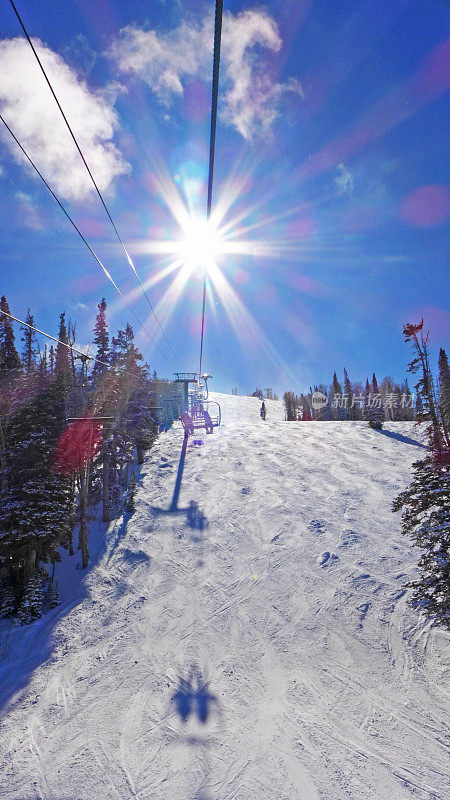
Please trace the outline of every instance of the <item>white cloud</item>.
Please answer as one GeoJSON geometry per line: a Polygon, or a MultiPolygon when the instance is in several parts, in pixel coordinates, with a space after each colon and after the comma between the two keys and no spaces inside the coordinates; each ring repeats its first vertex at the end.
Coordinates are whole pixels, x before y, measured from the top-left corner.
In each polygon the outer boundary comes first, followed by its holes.
{"type": "Polygon", "coordinates": [[[78,312],[85,313],[89,311],[89,307],[81,301],[77,301],[79,302],[73,304],[72,307],[74,310],[78,312]]]}
{"type": "Polygon", "coordinates": [[[183,22],[169,34],[159,36],[154,30],[145,31],[132,24],[122,29],[118,38],[112,47],[112,53],[123,72],[136,74],[145,80],[163,103],[170,104],[173,95],[183,95],[183,84],[187,78],[204,73],[206,69],[206,58],[209,51],[211,38],[208,24],[205,20],[200,26],[183,22]]]}
{"type": "MultiPolygon", "coordinates": [[[[0,40],[0,111],[30,156],[57,193],[70,200],[82,200],[94,191],[92,184],[28,43],[23,39],[0,40]]],[[[116,177],[128,171],[129,167],[112,141],[117,124],[117,116],[113,106],[115,97],[111,97],[111,93],[90,90],[60,56],[35,39],[33,42],[100,189],[107,192],[116,177]]],[[[10,136],[5,131],[5,142],[16,161],[24,163],[25,159],[10,136]]]]}
{"type": "Polygon", "coordinates": [[[18,208],[20,223],[22,226],[31,230],[43,230],[44,224],[38,209],[35,204],[33,198],[28,194],[21,191],[17,191],[14,196],[18,208]]]}
{"type": "Polygon", "coordinates": [[[346,194],[352,194],[354,189],[354,180],[352,175],[348,169],[343,163],[337,165],[338,174],[335,178],[335,184],[337,191],[337,193],[341,195],[346,194]]]}
{"type": "Polygon", "coordinates": [[[293,77],[284,83],[275,82],[269,72],[263,70],[255,51],[255,47],[264,48],[276,53],[281,49],[282,43],[276,24],[269,15],[261,11],[245,11],[234,17],[230,14],[225,17],[223,33],[223,50],[226,91],[223,118],[234,125],[244,138],[249,139],[254,135],[268,131],[278,114],[283,95],[287,92],[302,94],[300,84],[293,77]]]}
{"type": "MultiPolygon", "coordinates": [[[[224,14],[223,27],[221,75],[221,115],[224,120],[235,127],[245,139],[249,139],[258,134],[267,133],[279,112],[283,96],[287,91],[302,95],[300,84],[293,77],[284,83],[277,82],[269,72],[264,70],[263,51],[277,52],[283,47],[276,23],[265,11],[251,10],[236,15],[224,14]]],[[[175,98],[183,95],[185,85],[194,77],[209,81],[212,63],[213,35],[212,17],[210,15],[199,23],[182,21],[179,26],[166,34],[159,34],[153,30],[145,31],[133,24],[121,30],[119,37],[113,45],[112,54],[123,72],[137,75],[145,81],[163,104],[170,105],[175,98]]]]}

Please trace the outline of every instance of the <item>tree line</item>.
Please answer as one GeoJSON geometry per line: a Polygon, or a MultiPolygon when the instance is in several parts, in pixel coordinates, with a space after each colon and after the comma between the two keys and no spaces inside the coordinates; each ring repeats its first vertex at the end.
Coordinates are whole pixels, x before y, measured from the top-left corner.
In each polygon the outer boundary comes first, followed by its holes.
{"type": "Polygon", "coordinates": [[[297,395],[292,391],[286,391],[283,396],[286,420],[291,421],[331,420],[342,421],[351,421],[366,420],[372,427],[380,429],[385,420],[398,421],[413,420],[420,409],[421,399],[411,392],[407,379],[398,385],[389,375],[379,384],[374,372],[371,381],[367,378],[364,385],[360,382],[352,382],[346,369],[344,369],[343,380],[339,380],[335,371],[330,385],[320,384],[310,387],[309,393],[297,395]]]}
{"type": "MultiPolygon", "coordinates": [[[[273,400],[278,401],[278,395],[273,392],[272,388],[267,388],[264,390],[257,387],[253,393],[249,396],[258,397],[261,401],[266,399],[269,400],[273,400]]],[[[234,393],[237,394],[237,388],[234,393]]]]}
{"type": "Polygon", "coordinates": [[[94,366],[89,371],[90,357],[74,350],[76,327],[61,312],[56,344],[41,350],[34,330],[34,319],[29,309],[21,332],[22,349],[19,355],[7,300],[3,295],[0,301],[0,616],[17,615],[23,625],[42,615],[42,610],[58,603],[58,588],[54,576],[61,546],[73,556],[75,548],[81,550],[83,569],[89,564],[88,521],[89,509],[98,504],[105,523],[125,510],[132,511],[135,485],[134,463],[141,464],[161,428],[168,428],[179,415],[180,396],[176,386],[151,373],[135,343],[133,328],[129,324],[110,338],[104,298],[99,304],[93,336],[96,352],[94,366]],[[75,531],[78,535],[77,543],[73,541],[75,531]]]}

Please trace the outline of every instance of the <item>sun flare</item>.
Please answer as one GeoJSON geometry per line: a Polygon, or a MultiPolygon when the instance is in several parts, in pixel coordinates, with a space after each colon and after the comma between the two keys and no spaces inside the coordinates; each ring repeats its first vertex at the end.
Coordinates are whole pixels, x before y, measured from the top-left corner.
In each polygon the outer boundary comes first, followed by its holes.
{"type": "Polygon", "coordinates": [[[177,244],[177,255],[183,264],[194,269],[198,267],[204,269],[208,272],[215,266],[219,257],[224,251],[224,243],[220,235],[210,221],[193,218],[184,227],[184,237],[177,244]]]}

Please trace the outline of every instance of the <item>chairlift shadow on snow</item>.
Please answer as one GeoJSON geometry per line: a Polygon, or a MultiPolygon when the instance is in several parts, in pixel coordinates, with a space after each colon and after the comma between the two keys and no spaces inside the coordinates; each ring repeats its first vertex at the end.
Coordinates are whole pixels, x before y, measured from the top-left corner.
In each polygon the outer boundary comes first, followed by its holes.
{"type": "Polygon", "coordinates": [[[177,472],[176,481],[170,505],[168,509],[152,506],[151,510],[156,515],[186,515],[186,525],[196,532],[191,535],[191,540],[202,547],[203,543],[203,532],[208,524],[207,518],[201,510],[197,502],[192,499],[187,507],[179,507],[178,504],[185,462],[188,439],[188,437],[184,437],[177,472]]]}
{"type": "Polygon", "coordinates": [[[397,440],[403,443],[412,445],[416,446],[420,448],[427,449],[427,446],[417,440],[413,439],[402,434],[387,430],[383,429],[377,432],[383,435],[397,440]]]}

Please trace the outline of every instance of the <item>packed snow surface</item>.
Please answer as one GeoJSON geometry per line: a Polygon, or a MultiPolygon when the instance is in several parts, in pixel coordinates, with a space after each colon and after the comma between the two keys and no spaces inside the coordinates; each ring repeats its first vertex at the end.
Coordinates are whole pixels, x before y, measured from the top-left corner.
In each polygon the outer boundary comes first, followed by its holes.
{"type": "MultiPolygon", "coordinates": [[[[0,724],[0,794],[3,800],[311,800],[443,800],[449,797],[448,731],[446,725],[448,690],[445,656],[448,634],[427,622],[407,606],[403,583],[412,576],[418,555],[400,533],[400,518],[389,509],[393,498],[410,481],[410,464],[424,455],[417,430],[411,423],[389,423],[381,434],[362,423],[285,423],[281,403],[267,401],[267,422],[260,420],[258,399],[221,395],[223,425],[211,435],[199,433],[189,440],[183,464],[183,431],[178,425],[158,439],[141,472],[135,514],[104,531],[105,545],[86,576],[77,570],[78,583],[63,591],[63,605],[26,629],[13,628],[0,657],[2,720],[0,724]]],[[[64,559],[59,575],[71,568],[79,556],[64,559]]]]}

